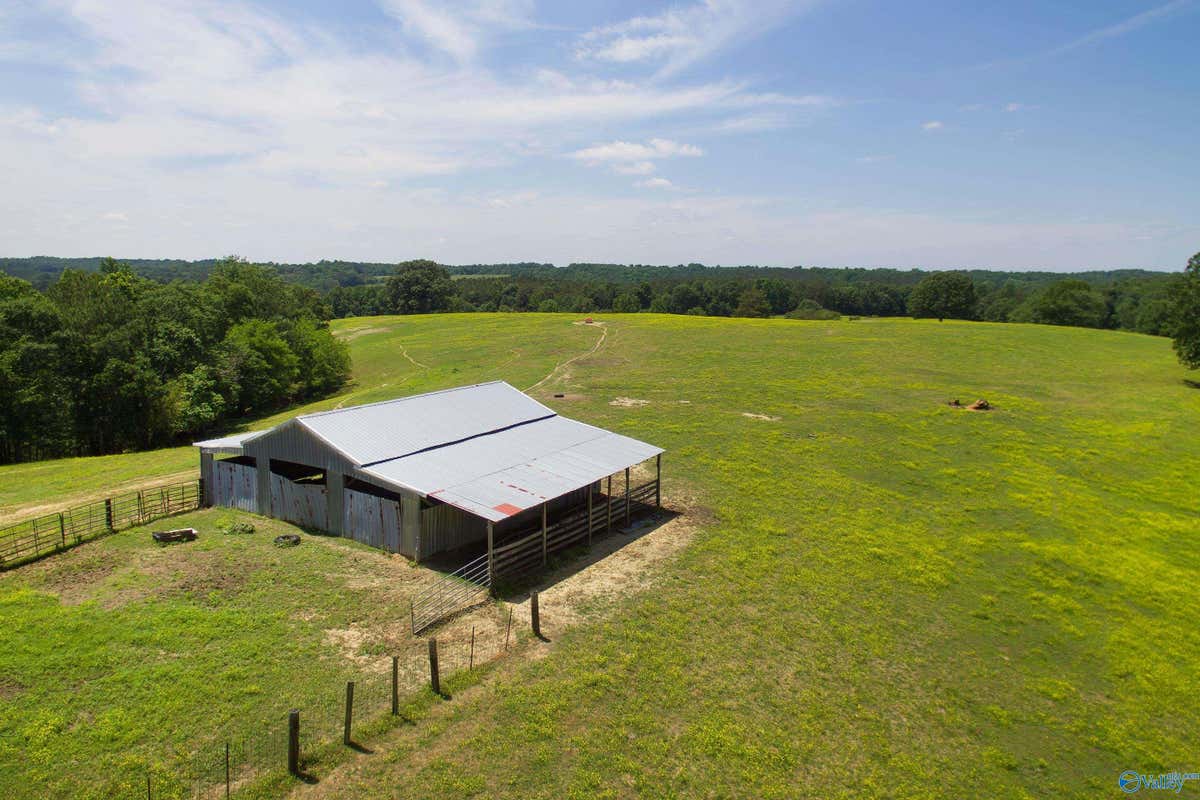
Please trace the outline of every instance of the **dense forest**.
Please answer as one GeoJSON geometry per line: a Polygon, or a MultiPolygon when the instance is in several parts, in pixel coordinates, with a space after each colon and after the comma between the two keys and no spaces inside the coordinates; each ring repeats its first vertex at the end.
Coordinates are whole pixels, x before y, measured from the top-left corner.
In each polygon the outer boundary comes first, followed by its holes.
{"type": "Polygon", "coordinates": [[[347,379],[350,367],[347,349],[330,334],[327,321],[336,316],[486,311],[653,312],[695,315],[832,319],[842,316],[906,316],[1085,326],[1174,336],[1181,361],[1200,366],[1200,257],[1196,257],[1182,275],[1132,270],[1078,273],[791,268],[573,264],[564,268],[532,263],[445,267],[429,261],[376,264],[337,262],[253,265],[236,258],[198,262],[95,259],[0,259],[0,463],[67,455],[96,454],[162,446],[337,389],[347,379]]]}
{"type": "Polygon", "coordinates": [[[217,428],[227,420],[260,415],[298,400],[328,393],[345,383],[350,365],[347,349],[329,332],[330,307],[315,290],[285,282],[275,270],[229,259],[211,265],[204,280],[155,281],[135,273],[128,265],[108,259],[91,271],[65,269],[40,291],[29,282],[0,272],[0,464],[55,456],[100,454],[165,445],[217,428]]]}
{"type": "MultiPolygon", "coordinates": [[[[789,316],[803,318],[850,316],[948,316],[989,321],[1037,322],[1130,330],[1158,335],[1169,334],[1167,293],[1173,274],[1140,270],[1093,271],[1074,274],[977,270],[934,272],[915,269],[716,267],[696,263],[672,266],[575,263],[561,268],[541,263],[437,265],[429,261],[389,263],[322,261],[313,264],[265,264],[284,281],[320,292],[335,317],[439,311],[640,311],[717,316],[789,316]],[[918,286],[942,282],[948,274],[967,278],[971,286],[967,305],[958,304],[951,314],[939,314],[921,301],[918,286]]],[[[50,286],[63,269],[98,270],[102,259],[0,259],[0,271],[28,280],[38,289],[50,286]]],[[[179,278],[202,282],[221,261],[134,260],[126,262],[135,273],[159,283],[179,278]]]]}

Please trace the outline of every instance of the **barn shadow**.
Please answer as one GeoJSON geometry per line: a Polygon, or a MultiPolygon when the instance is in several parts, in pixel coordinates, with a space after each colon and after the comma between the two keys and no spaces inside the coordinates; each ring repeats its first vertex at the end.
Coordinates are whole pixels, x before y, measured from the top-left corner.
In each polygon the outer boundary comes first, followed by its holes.
{"type": "Polygon", "coordinates": [[[514,577],[498,580],[494,593],[497,598],[509,603],[522,603],[528,600],[532,592],[541,592],[547,590],[611,556],[626,546],[656,531],[682,513],[665,507],[645,512],[631,520],[630,526],[614,526],[611,533],[594,537],[590,547],[586,544],[577,545],[550,555],[546,566],[514,577]]]}

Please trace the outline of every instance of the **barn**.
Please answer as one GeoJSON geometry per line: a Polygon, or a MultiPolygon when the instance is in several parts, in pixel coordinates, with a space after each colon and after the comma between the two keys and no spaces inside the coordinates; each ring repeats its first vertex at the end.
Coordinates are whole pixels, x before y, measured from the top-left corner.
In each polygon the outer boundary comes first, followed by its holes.
{"type": "Polygon", "coordinates": [[[199,442],[204,504],[239,508],[349,538],[420,561],[437,558],[450,565],[485,557],[488,580],[538,566],[552,552],[578,544],[659,504],[662,448],[564,417],[503,381],[495,381],[353,407],[297,416],[270,429],[199,442]],[[653,459],[641,472],[653,476],[632,486],[632,471],[653,459]]]}

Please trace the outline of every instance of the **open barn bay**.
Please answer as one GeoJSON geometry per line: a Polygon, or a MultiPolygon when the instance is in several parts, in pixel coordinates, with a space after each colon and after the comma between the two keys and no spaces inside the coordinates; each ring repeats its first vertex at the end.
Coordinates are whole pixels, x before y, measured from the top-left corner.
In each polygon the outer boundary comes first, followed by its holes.
{"type": "MultiPolygon", "coordinates": [[[[1193,686],[1200,653],[1197,543],[1200,497],[1193,487],[1200,391],[1187,383],[1164,338],[1069,328],[875,320],[814,322],[598,314],[591,326],[570,315],[448,315],[341,320],[334,326],[351,344],[356,383],[313,410],[493,379],[505,379],[569,416],[663,445],[665,500],[690,520],[689,537],[670,557],[647,564],[648,579],[538,647],[537,658],[512,659],[418,723],[380,734],[371,754],[333,764],[298,794],[335,797],[420,796],[897,796],[1091,797],[1115,791],[1119,772],[1195,771],[1200,709],[1193,686]],[[974,413],[947,404],[981,398],[996,408],[974,413]]],[[[313,559],[279,578],[276,553],[213,532],[194,550],[152,551],[146,532],[132,530],[0,575],[0,780],[14,796],[41,796],[40,784],[82,794],[92,784],[71,782],[114,755],[148,761],[268,707],[251,695],[290,680],[297,694],[322,692],[347,659],[400,645],[381,634],[352,647],[326,631],[388,625],[389,609],[374,600],[368,553],[338,540],[312,544],[313,559]],[[161,552],[214,563],[202,576],[156,563],[161,552]],[[54,560],[83,565],[74,580],[54,560]],[[276,656],[292,641],[287,670],[276,656]]],[[[13,466],[0,469],[0,501],[8,513],[104,491],[106,479],[154,482],[195,468],[194,450],[183,448],[147,454],[13,466]]]]}

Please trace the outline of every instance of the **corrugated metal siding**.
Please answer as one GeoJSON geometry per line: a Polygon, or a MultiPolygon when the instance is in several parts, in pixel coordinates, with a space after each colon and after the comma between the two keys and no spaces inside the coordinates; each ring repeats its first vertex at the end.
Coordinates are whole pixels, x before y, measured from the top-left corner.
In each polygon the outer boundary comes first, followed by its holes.
{"type": "Polygon", "coordinates": [[[486,539],[487,530],[485,521],[450,505],[438,504],[421,511],[419,557],[423,559],[435,554],[486,539]]]}
{"type": "Polygon", "coordinates": [[[227,461],[215,461],[213,465],[211,491],[212,505],[236,508],[250,512],[257,512],[257,471],[255,467],[227,461]]]}
{"type": "Polygon", "coordinates": [[[400,457],[417,451],[493,431],[531,420],[554,415],[553,411],[504,382],[493,382],[367,405],[298,417],[301,424],[361,465],[400,457]]]}
{"type": "Polygon", "coordinates": [[[328,530],[326,486],[316,484],[307,484],[295,483],[280,475],[272,473],[270,477],[271,505],[271,516],[295,523],[301,526],[322,530],[328,530]]]}
{"type": "MultiPolygon", "coordinates": [[[[344,516],[343,535],[365,544],[391,552],[400,552],[400,541],[401,515],[400,504],[396,501],[346,488],[344,492],[344,516]]],[[[411,552],[406,555],[412,556],[411,552]]]]}
{"type": "Polygon", "coordinates": [[[243,445],[245,455],[256,458],[258,464],[267,464],[269,459],[279,460],[312,466],[324,471],[334,470],[346,474],[353,474],[357,465],[349,461],[335,450],[308,431],[294,419],[243,445]]]}

